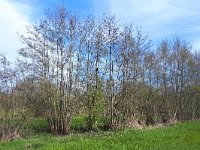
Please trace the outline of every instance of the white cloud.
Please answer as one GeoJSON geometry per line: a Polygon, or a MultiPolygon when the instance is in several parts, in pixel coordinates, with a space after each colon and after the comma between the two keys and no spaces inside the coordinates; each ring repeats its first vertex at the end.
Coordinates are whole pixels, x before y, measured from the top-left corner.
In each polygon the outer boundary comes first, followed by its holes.
{"type": "MultiPolygon", "coordinates": [[[[199,0],[189,0],[191,1],[185,0],[102,0],[101,5],[106,5],[110,13],[114,14],[124,23],[133,23],[133,25],[141,27],[144,32],[149,34],[153,40],[159,40],[162,38],[171,37],[177,34],[178,35],[188,34],[188,37],[182,37],[188,39],[189,36],[193,39],[197,39],[197,31],[200,37],[199,30],[196,29],[200,27],[200,15],[199,8],[200,10],[199,0]]],[[[98,5],[95,9],[101,8],[99,1],[100,0],[95,0],[98,5]]]]}
{"type": "Polygon", "coordinates": [[[29,18],[31,10],[31,7],[28,5],[24,3],[18,3],[8,0],[1,0],[0,3],[0,25],[1,23],[0,30],[0,52],[2,53],[6,53],[6,54],[11,61],[13,61],[17,54],[17,50],[22,46],[22,44],[19,39],[19,35],[16,33],[25,33],[26,29],[26,26],[30,24],[30,20],[29,18]]]}
{"type": "Polygon", "coordinates": [[[183,7],[184,5],[180,2],[174,2],[174,0],[148,0],[144,1],[138,0],[108,0],[111,11],[113,13],[120,17],[122,20],[129,21],[134,21],[132,22],[137,24],[136,25],[142,26],[145,28],[155,28],[163,26],[174,21],[178,18],[179,19],[193,16],[193,15],[197,13],[193,10],[188,8],[188,9],[183,7]]]}

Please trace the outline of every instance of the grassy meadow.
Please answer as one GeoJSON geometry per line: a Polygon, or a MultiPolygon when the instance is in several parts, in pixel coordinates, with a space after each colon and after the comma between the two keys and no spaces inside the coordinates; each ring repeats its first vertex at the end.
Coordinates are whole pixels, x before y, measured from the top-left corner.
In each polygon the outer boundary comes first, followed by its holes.
{"type": "Polygon", "coordinates": [[[21,150],[25,149],[58,150],[111,150],[116,150],[117,149],[121,150],[142,149],[140,150],[146,149],[159,150],[163,149],[170,150],[192,150],[196,150],[200,149],[200,121],[189,122],[185,123],[179,123],[169,126],[158,128],[147,127],[143,129],[139,130],[132,129],[126,128],[113,132],[109,131],[89,132],[84,132],[80,129],[84,129],[85,123],[83,117],[78,117],[72,121],[72,134],[65,136],[56,136],[49,133],[46,129],[47,125],[46,121],[40,119],[36,119],[31,121],[27,123],[27,130],[24,129],[25,136],[23,138],[11,141],[0,141],[0,150],[21,150]]]}

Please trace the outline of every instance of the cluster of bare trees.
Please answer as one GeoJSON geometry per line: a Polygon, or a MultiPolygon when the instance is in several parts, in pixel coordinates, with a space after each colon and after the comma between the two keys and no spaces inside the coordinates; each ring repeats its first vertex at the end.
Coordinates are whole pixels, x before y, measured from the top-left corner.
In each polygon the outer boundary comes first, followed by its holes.
{"type": "MultiPolygon", "coordinates": [[[[1,88],[0,90],[2,114],[17,116],[21,115],[28,111],[33,114],[43,116],[48,120],[49,128],[54,134],[68,134],[70,131],[71,119],[76,114],[82,114],[87,115],[87,124],[89,129],[94,130],[98,128],[99,118],[104,118],[105,124],[112,129],[136,120],[140,123],[150,124],[165,123],[175,120],[182,121],[196,119],[200,118],[200,53],[192,51],[190,44],[175,37],[172,41],[163,40],[156,49],[152,47],[151,41],[139,29],[135,29],[130,25],[121,26],[114,16],[104,16],[98,20],[91,16],[81,20],[62,6],[47,14],[45,18],[37,25],[27,28],[27,34],[21,36],[21,39],[26,46],[19,51],[22,58],[17,62],[15,70],[10,66],[4,57],[1,57],[1,69],[0,76],[1,88]],[[7,113],[7,109],[12,112],[7,113]]],[[[8,116],[2,117],[3,118],[8,118],[8,116]]]]}

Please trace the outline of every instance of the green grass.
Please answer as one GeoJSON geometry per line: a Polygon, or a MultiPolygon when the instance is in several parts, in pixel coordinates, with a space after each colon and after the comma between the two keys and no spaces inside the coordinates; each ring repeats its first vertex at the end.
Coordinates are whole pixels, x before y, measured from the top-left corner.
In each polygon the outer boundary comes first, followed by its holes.
{"type": "Polygon", "coordinates": [[[72,124],[71,129],[73,133],[84,132],[86,129],[86,118],[83,116],[78,116],[73,118],[72,119],[72,124]]]}
{"type": "MultiPolygon", "coordinates": [[[[35,134],[28,138],[20,139],[14,141],[0,142],[0,149],[5,150],[41,149],[48,150],[82,150],[80,149],[87,150],[93,150],[97,149],[102,150],[114,150],[118,149],[122,150],[143,149],[153,150],[157,149],[160,150],[164,149],[169,150],[191,150],[200,149],[200,121],[194,121],[196,122],[179,123],[175,125],[161,128],[157,129],[143,129],[141,130],[125,129],[121,131],[112,132],[90,133],[74,134],[66,136],[61,137],[53,135],[47,132],[44,132],[39,134],[35,134]]],[[[39,121],[33,121],[32,128],[37,127],[38,124],[43,124],[45,127],[45,122],[41,120],[39,121]]],[[[79,118],[75,120],[73,125],[77,126],[76,122],[77,123],[84,123],[83,119],[79,118]]]]}

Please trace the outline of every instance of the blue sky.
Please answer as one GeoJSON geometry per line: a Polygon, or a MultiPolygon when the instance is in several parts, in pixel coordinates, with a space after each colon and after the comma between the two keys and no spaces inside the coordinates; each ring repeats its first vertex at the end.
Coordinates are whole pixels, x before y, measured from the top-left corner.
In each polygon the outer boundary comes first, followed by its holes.
{"type": "Polygon", "coordinates": [[[6,54],[10,60],[14,60],[17,54],[17,50],[22,46],[17,33],[25,33],[27,25],[31,25],[40,18],[42,18],[44,14],[45,9],[52,8],[57,4],[61,2],[65,4],[65,6],[74,12],[81,16],[85,16],[92,13],[97,16],[103,13],[115,14],[120,20],[121,24],[128,23],[132,23],[136,27],[141,27],[143,32],[149,35],[155,45],[161,40],[167,38],[172,38],[176,35],[191,42],[195,50],[200,50],[200,0],[144,0],[79,0],[0,0],[0,53],[6,54]]]}

